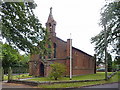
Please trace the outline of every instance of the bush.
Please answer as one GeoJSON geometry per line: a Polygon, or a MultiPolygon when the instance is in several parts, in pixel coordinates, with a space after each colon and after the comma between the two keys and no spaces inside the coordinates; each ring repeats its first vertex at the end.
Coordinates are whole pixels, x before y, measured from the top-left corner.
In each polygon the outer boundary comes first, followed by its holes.
{"type": "Polygon", "coordinates": [[[66,70],[66,68],[64,64],[56,63],[50,65],[51,69],[51,71],[49,75],[49,77],[55,79],[53,80],[58,80],[58,78],[62,77],[64,74],[66,70]]]}

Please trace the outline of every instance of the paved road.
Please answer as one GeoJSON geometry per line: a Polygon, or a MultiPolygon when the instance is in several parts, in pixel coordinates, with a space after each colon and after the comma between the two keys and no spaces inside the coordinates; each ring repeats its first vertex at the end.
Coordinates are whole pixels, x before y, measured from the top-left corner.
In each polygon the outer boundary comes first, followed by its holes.
{"type": "Polygon", "coordinates": [[[120,88],[120,83],[113,83],[109,84],[105,84],[101,85],[89,86],[83,88],[120,88]]]}

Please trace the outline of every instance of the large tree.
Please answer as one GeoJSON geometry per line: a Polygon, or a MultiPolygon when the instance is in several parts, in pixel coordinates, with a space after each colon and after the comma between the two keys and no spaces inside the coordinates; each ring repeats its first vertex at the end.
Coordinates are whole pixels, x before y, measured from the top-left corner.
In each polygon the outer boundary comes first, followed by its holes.
{"type": "MultiPolygon", "coordinates": [[[[101,11],[100,26],[105,27],[106,27],[107,37],[107,47],[108,51],[106,52],[110,53],[114,53],[113,52],[118,55],[120,54],[120,1],[118,2],[114,2],[116,1],[108,3],[101,9],[101,11]]],[[[103,29],[99,34],[94,37],[91,38],[91,42],[95,44],[95,49],[96,53],[99,58],[104,58],[105,43],[104,42],[105,39],[104,34],[105,28],[103,28],[103,29]]]]}
{"type": "Polygon", "coordinates": [[[19,51],[15,49],[9,45],[5,43],[5,44],[0,43],[0,47],[2,47],[2,55],[1,53],[0,58],[2,58],[2,67],[4,68],[5,72],[6,73],[9,67],[13,67],[11,68],[15,70],[13,71],[18,71],[15,69],[21,68],[22,66],[22,71],[25,71],[25,69],[28,69],[28,63],[30,59],[30,54],[26,55],[27,54],[22,55],[18,52],[19,51]]]}
{"type": "Polygon", "coordinates": [[[17,49],[19,49],[26,52],[31,53],[38,53],[39,51],[43,51],[46,49],[45,46],[47,38],[46,37],[46,31],[42,26],[38,19],[37,18],[34,14],[33,9],[35,9],[36,5],[34,2],[0,2],[1,6],[0,4],[1,9],[0,13],[2,29],[2,38],[5,38],[8,44],[17,49]]]}
{"type": "Polygon", "coordinates": [[[13,67],[13,66],[17,64],[20,59],[20,55],[18,51],[14,49],[9,45],[8,44],[4,44],[0,43],[0,47],[2,44],[2,56],[1,54],[2,60],[2,64],[3,68],[13,67]]]}

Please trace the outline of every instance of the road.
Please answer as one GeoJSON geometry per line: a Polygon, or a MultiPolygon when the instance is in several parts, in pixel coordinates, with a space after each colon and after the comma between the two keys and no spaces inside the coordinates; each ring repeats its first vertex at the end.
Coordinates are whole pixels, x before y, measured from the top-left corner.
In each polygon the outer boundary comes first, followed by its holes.
{"type": "Polygon", "coordinates": [[[85,88],[120,88],[120,83],[112,83],[110,84],[97,85],[84,87],[85,88]]]}

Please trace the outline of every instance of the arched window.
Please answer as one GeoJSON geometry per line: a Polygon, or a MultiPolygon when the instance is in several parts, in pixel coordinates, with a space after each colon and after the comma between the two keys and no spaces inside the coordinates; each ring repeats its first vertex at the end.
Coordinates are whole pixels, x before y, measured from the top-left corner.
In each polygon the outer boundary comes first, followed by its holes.
{"type": "Polygon", "coordinates": [[[54,42],[54,58],[56,58],[56,44],[54,42]]]}
{"type": "Polygon", "coordinates": [[[49,23],[49,26],[51,32],[52,27],[51,23],[49,23]]]}

